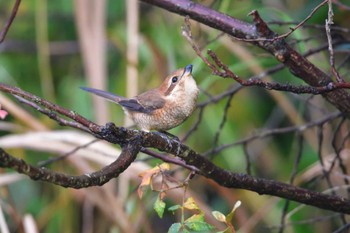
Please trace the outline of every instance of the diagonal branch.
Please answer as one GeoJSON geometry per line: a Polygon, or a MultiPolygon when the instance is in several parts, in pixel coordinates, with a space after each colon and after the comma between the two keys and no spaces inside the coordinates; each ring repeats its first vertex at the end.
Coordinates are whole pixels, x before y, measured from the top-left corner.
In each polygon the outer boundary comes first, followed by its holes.
{"type": "Polygon", "coordinates": [[[101,127],[95,123],[89,120],[84,117],[77,114],[74,111],[66,109],[62,107],[52,103],[46,100],[34,95],[19,88],[15,87],[2,83],[0,83],[0,90],[8,93],[14,96],[22,102],[26,104],[40,112],[48,116],[62,125],[68,125],[75,128],[86,131],[88,129],[91,133],[98,132],[101,127]],[[75,121],[74,123],[66,121],[65,119],[57,115],[58,114],[62,115],[70,119],[75,121]]]}
{"type": "MultiPolygon", "coordinates": [[[[278,37],[278,34],[272,31],[259,15],[257,11],[253,11],[249,14],[253,17],[253,24],[247,23],[227,15],[188,0],[140,0],[143,2],[157,6],[180,15],[187,16],[201,23],[226,33],[231,36],[253,44],[263,49],[273,55],[277,60],[285,65],[295,76],[300,78],[308,84],[315,87],[326,86],[332,82],[331,77],[322,71],[304,57],[285,42],[284,38],[278,37]]],[[[325,93],[321,95],[342,112],[346,113],[350,113],[350,95],[345,89],[338,89],[325,93]]]]}
{"type": "Polygon", "coordinates": [[[135,160],[136,156],[141,148],[139,140],[126,145],[122,147],[122,151],[117,160],[114,162],[98,171],[88,174],[80,175],[76,176],[68,175],[52,171],[43,167],[36,167],[29,164],[24,161],[24,160],[16,158],[10,155],[2,149],[0,147],[0,167],[7,168],[11,168],[15,170],[19,173],[25,174],[33,180],[37,180],[49,182],[60,186],[73,188],[78,189],[93,186],[100,186],[104,184],[110,180],[117,177],[129,167],[131,163],[135,160]]]}
{"type": "MultiPolygon", "coordinates": [[[[196,53],[202,60],[212,71],[216,75],[225,78],[231,78],[238,82],[241,86],[255,86],[262,87],[269,90],[274,90],[281,91],[290,92],[298,94],[312,94],[314,95],[323,94],[327,92],[330,92],[336,89],[350,89],[350,83],[340,82],[330,82],[325,86],[315,86],[317,87],[306,85],[297,85],[283,84],[275,82],[266,82],[258,78],[252,78],[245,80],[240,77],[230,70],[226,64],[224,64],[214,52],[210,50],[207,51],[208,54],[212,59],[215,62],[216,66],[212,63],[203,55],[201,50],[198,45],[194,41],[192,35],[190,22],[188,17],[186,17],[184,26],[182,28],[182,34],[188,41],[191,45],[193,49],[196,53]],[[217,66],[223,70],[224,71],[220,71],[217,66]]],[[[279,38],[280,37],[275,37],[275,39],[279,38]]]]}
{"type": "MultiPolygon", "coordinates": [[[[96,125],[78,114],[58,106],[29,93],[13,87],[0,83],[0,90],[16,96],[20,96],[28,100],[44,106],[49,110],[42,113],[60,114],[77,122],[89,128],[92,134],[111,143],[122,145],[122,152],[119,158],[113,163],[97,172],[91,173],[90,175],[74,176],[65,175],[61,173],[51,172],[44,168],[37,168],[26,163],[23,160],[12,157],[4,151],[0,149],[0,167],[14,168],[18,172],[23,173],[34,179],[38,179],[51,182],[66,187],[82,188],[96,185],[100,185],[117,176],[126,169],[135,158],[138,152],[143,148],[152,148],[173,155],[182,159],[187,165],[183,167],[189,168],[198,174],[215,181],[222,186],[230,188],[236,188],[250,190],[260,194],[265,194],[279,197],[324,209],[350,214],[350,201],[342,197],[334,195],[328,195],[298,187],[277,181],[254,177],[249,175],[232,172],[218,167],[206,158],[190,148],[176,140],[167,137],[158,133],[152,133],[135,130],[130,130],[120,127],[116,127],[112,122],[103,127],[96,125]]],[[[37,105],[28,105],[35,108],[37,105]]]]}

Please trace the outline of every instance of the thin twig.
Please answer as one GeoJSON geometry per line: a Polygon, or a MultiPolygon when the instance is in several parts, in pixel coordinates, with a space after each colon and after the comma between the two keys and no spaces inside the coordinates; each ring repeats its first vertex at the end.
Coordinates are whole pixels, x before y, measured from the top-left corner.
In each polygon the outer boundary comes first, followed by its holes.
{"type": "MultiPolygon", "coordinates": [[[[278,40],[283,39],[287,37],[293,33],[296,30],[305,24],[320,8],[328,2],[328,0],[325,0],[322,2],[314,8],[311,12],[304,20],[299,23],[294,27],[289,27],[290,31],[281,35],[277,36],[273,36],[272,38],[256,38],[252,39],[248,38],[241,38],[233,36],[231,37],[233,38],[240,41],[251,42],[255,42],[268,41],[272,42],[278,40]]],[[[252,15],[252,13],[248,14],[251,15],[252,15]]]]}
{"type": "Polygon", "coordinates": [[[252,175],[252,164],[248,149],[248,143],[243,143],[242,145],[246,161],[246,170],[247,174],[252,175]]]}
{"type": "Polygon", "coordinates": [[[331,31],[331,25],[335,24],[334,23],[333,20],[334,12],[333,14],[332,4],[332,0],[328,0],[328,17],[325,21],[325,25],[327,38],[328,43],[329,57],[330,62],[331,70],[334,76],[335,76],[338,83],[341,83],[346,82],[340,76],[338,72],[335,67],[335,63],[333,45],[331,31]]]}
{"type": "Polygon", "coordinates": [[[199,125],[201,122],[203,118],[204,107],[199,107],[199,111],[196,123],[194,123],[190,129],[191,130],[188,130],[186,134],[181,140],[181,142],[185,142],[191,134],[197,130],[199,125]]]}
{"type": "MultiPolygon", "coordinates": [[[[323,124],[322,124],[317,128],[318,130],[318,154],[318,159],[322,168],[322,172],[327,184],[329,188],[333,187],[332,181],[330,180],[329,171],[327,171],[325,167],[325,163],[322,154],[322,148],[324,136],[323,133],[323,124]]],[[[334,192],[333,194],[335,194],[334,192]]]]}
{"type": "Polygon", "coordinates": [[[329,1],[327,0],[325,0],[322,2],[314,8],[308,16],[294,27],[290,27],[290,31],[275,38],[275,40],[278,39],[285,38],[289,36],[291,34],[296,30],[305,24],[319,9],[329,1]]]}
{"type": "Polygon", "coordinates": [[[12,10],[11,14],[6,23],[3,29],[1,30],[0,35],[0,43],[2,43],[3,42],[10,27],[17,13],[19,6],[21,2],[21,0],[16,0],[16,1],[12,10]]]}
{"type": "Polygon", "coordinates": [[[50,164],[67,158],[68,156],[72,155],[79,150],[82,149],[86,148],[96,142],[100,141],[100,139],[94,139],[89,142],[79,146],[77,146],[73,149],[72,150],[62,154],[57,157],[55,157],[48,159],[44,161],[40,161],[38,164],[38,166],[43,167],[45,167],[50,164]]]}
{"type": "Polygon", "coordinates": [[[310,94],[317,95],[322,94],[333,91],[337,89],[350,89],[350,83],[346,82],[336,83],[330,82],[325,86],[319,86],[297,85],[299,86],[294,85],[284,84],[269,82],[265,82],[260,79],[252,79],[244,80],[230,70],[227,65],[224,64],[213,51],[209,50],[208,53],[214,61],[220,68],[224,70],[223,72],[215,72],[215,75],[225,78],[232,78],[243,86],[255,86],[262,87],[269,90],[284,91],[290,92],[298,94],[310,94]]]}
{"type": "Polygon", "coordinates": [[[164,155],[160,153],[156,153],[155,151],[150,150],[146,148],[141,148],[141,150],[140,151],[146,154],[151,155],[151,156],[162,160],[169,163],[175,164],[188,169],[197,173],[199,172],[198,168],[195,167],[190,165],[187,165],[185,161],[182,160],[177,157],[171,157],[167,155],[164,155]]]}
{"type": "Polygon", "coordinates": [[[228,111],[231,105],[231,102],[234,95],[234,93],[230,95],[229,95],[225,106],[224,108],[223,115],[222,119],[216,132],[214,136],[213,143],[212,142],[213,148],[214,151],[215,147],[217,147],[220,135],[226,122],[227,118],[228,111]]]}
{"type": "Polygon", "coordinates": [[[334,1],[334,5],[335,4],[340,8],[344,9],[348,11],[350,11],[350,6],[344,4],[338,0],[332,0],[334,1]]]}
{"type": "Polygon", "coordinates": [[[208,153],[218,153],[225,149],[243,144],[249,142],[262,138],[274,135],[284,134],[294,132],[301,132],[313,127],[320,125],[333,120],[341,116],[343,114],[339,112],[335,112],[328,115],[318,120],[310,122],[300,126],[293,126],[287,127],[268,130],[266,130],[259,134],[255,134],[245,138],[232,143],[224,144],[218,147],[213,151],[209,151],[209,152],[202,154],[208,157],[208,153]]]}
{"type": "Polygon", "coordinates": [[[54,112],[45,108],[43,108],[35,103],[28,100],[20,96],[16,95],[14,95],[15,98],[22,103],[27,105],[46,115],[52,119],[56,121],[61,125],[64,126],[68,126],[85,131],[86,132],[90,132],[90,130],[77,122],[67,120],[61,117],[54,112]]]}
{"type": "Polygon", "coordinates": [[[257,86],[262,87],[269,90],[284,91],[290,92],[298,94],[310,94],[317,95],[322,94],[333,91],[337,89],[350,89],[350,83],[340,82],[335,83],[331,82],[327,83],[327,85],[323,86],[295,85],[265,82],[258,78],[252,78],[245,80],[241,78],[230,70],[227,65],[224,64],[212,50],[208,50],[208,54],[212,59],[216,65],[212,64],[202,53],[201,49],[199,47],[195,42],[192,36],[191,29],[191,25],[188,17],[186,17],[182,31],[183,36],[187,39],[196,53],[203,61],[212,71],[216,75],[225,78],[231,78],[233,79],[243,86],[257,86]],[[218,66],[224,71],[219,71],[219,70],[216,66],[218,66]]]}
{"type": "Polygon", "coordinates": [[[182,34],[187,40],[191,45],[194,50],[197,54],[207,65],[209,67],[214,71],[217,70],[215,66],[202,54],[201,50],[195,42],[192,36],[191,26],[189,17],[185,17],[185,21],[183,26],[182,27],[182,34]]]}
{"type": "MultiPolygon", "coordinates": [[[[268,22],[268,24],[273,25],[278,25],[280,26],[285,25],[295,25],[299,24],[299,22],[293,21],[282,21],[272,20],[268,22]]],[[[320,24],[316,24],[308,23],[310,24],[305,24],[301,26],[304,28],[319,29],[324,30],[325,28],[325,26],[320,24]]],[[[338,26],[333,26],[332,29],[340,32],[349,33],[350,31],[350,29],[344,27],[338,26]]],[[[335,2],[334,3],[335,5],[335,2]]]]}
{"type": "MultiPolygon", "coordinates": [[[[293,184],[296,177],[298,173],[298,169],[303,152],[303,138],[302,134],[298,133],[298,142],[297,140],[298,145],[297,147],[298,149],[296,159],[295,159],[293,168],[292,173],[290,179],[290,184],[293,184]]],[[[285,227],[285,222],[289,206],[290,202],[289,200],[286,200],[282,211],[280,228],[278,232],[281,233],[283,233],[283,231],[285,227]]]]}
{"type": "Polygon", "coordinates": [[[40,111],[51,118],[57,121],[62,125],[66,125],[72,127],[86,131],[90,133],[98,133],[101,131],[102,127],[91,121],[78,114],[71,110],[66,109],[25,91],[24,91],[19,88],[4,84],[5,83],[0,83],[0,90],[11,94],[17,98],[20,97],[23,102],[29,106],[40,111]],[[57,115],[60,114],[74,121],[68,121],[57,115]],[[46,108],[43,108],[38,105],[40,105],[46,108]]]}

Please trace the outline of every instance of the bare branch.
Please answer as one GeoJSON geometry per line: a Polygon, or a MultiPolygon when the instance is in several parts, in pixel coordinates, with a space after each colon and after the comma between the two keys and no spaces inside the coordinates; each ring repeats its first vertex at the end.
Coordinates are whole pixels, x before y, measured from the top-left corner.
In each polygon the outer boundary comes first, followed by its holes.
{"type": "Polygon", "coordinates": [[[101,140],[99,139],[94,139],[89,142],[79,146],[77,146],[73,149],[72,150],[60,155],[56,157],[51,158],[44,161],[40,161],[38,164],[39,167],[44,167],[52,163],[65,159],[69,156],[72,155],[79,150],[86,148],[91,145],[101,140]]]}
{"type": "Polygon", "coordinates": [[[344,4],[339,0],[332,0],[334,1],[334,5],[335,4],[340,8],[344,9],[348,11],[350,11],[350,6],[344,4]]]}
{"type": "Polygon", "coordinates": [[[42,167],[40,168],[27,164],[24,160],[13,157],[0,148],[0,167],[7,168],[11,168],[15,170],[20,173],[24,174],[35,180],[45,181],[65,187],[75,188],[76,189],[99,185],[100,186],[104,184],[113,178],[118,177],[124,170],[128,168],[130,164],[134,161],[141,147],[139,140],[134,142],[123,146],[122,151],[117,160],[111,164],[103,168],[99,171],[93,172],[93,173],[76,176],[67,175],[62,173],[55,172],[48,169],[42,167]]]}
{"type": "MultiPolygon", "coordinates": [[[[187,39],[196,53],[203,61],[213,72],[216,75],[225,78],[231,78],[233,79],[243,86],[257,86],[262,87],[266,89],[271,90],[290,92],[298,94],[311,94],[315,95],[322,94],[333,91],[337,89],[350,89],[350,83],[345,83],[344,81],[336,83],[330,82],[325,86],[320,86],[316,87],[307,85],[301,85],[295,86],[295,85],[265,82],[258,78],[252,78],[246,81],[241,78],[229,69],[228,66],[223,63],[213,51],[209,50],[208,49],[208,53],[215,63],[213,64],[203,55],[199,47],[195,42],[192,36],[191,29],[191,25],[188,17],[186,17],[184,26],[182,28],[182,32],[183,36],[187,39]],[[220,68],[224,70],[223,72],[218,70],[215,64],[220,68]]],[[[337,73],[334,67],[334,57],[332,65],[333,63],[332,69],[337,73]]],[[[333,48],[331,51],[333,52],[333,48]]]]}
{"type": "Polygon", "coordinates": [[[254,79],[250,79],[246,81],[241,78],[232,72],[217,56],[213,51],[209,50],[208,53],[217,65],[225,71],[221,72],[216,70],[215,74],[224,78],[232,78],[243,86],[258,86],[270,90],[285,91],[294,93],[299,94],[311,94],[315,95],[322,94],[333,91],[337,89],[350,89],[350,83],[346,83],[344,82],[340,83],[336,83],[330,82],[325,86],[321,86],[317,87],[301,85],[297,86],[293,85],[276,83],[265,82],[260,79],[256,78],[254,79]]]}
{"type": "MultiPolygon", "coordinates": [[[[254,24],[247,23],[188,0],[141,0],[141,1],[158,6],[167,10],[181,15],[188,16],[192,19],[211,27],[226,33],[231,36],[242,39],[251,39],[253,40],[263,38],[272,39],[278,37],[278,35],[270,29],[260,16],[257,11],[252,11],[250,15],[253,17],[254,24]]],[[[327,100],[341,111],[346,113],[350,112],[350,94],[340,86],[333,90],[333,85],[329,76],[314,65],[285,42],[283,38],[275,40],[250,41],[250,42],[269,52],[271,54],[280,62],[290,69],[291,73],[300,78],[313,87],[321,87],[321,89],[325,89],[323,95],[327,100]],[[331,82],[331,91],[327,91],[327,85],[331,82]]]]}
{"type": "Polygon", "coordinates": [[[0,35],[0,43],[2,43],[3,42],[10,27],[17,13],[19,6],[21,2],[21,0],[16,0],[16,1],[12,10],[11,14],[6,23],[3,29],[1,30],[0,35]]]}
{"type": "MultiPolygon", "coordinates": [[[[290,27],[290,31],[286,33],[271,39],[259,39],[262,40],[275,40],[285,38],[292,34],[293,32],[305,24],[320,8],[328,2],[328,0],[325,0],[322,2],[314,8],[308,16],[294,27],[290,27]]],[[[257,40],[259,40],[258,38],[257,40]]]]}
{"type": "Polygon", "coordinates": [[[52,119],[56,121],[61,125],[64,126],[68,126],[85,131],[86,132],[90,132],[89,129],[75,121],[70,121],[65,119],[61,117],[51,110],[44,108],[41,107],[35,103],[31,101],[21,97],[21,96],[14,95],[15,98],[22,103],[27,105],[42,113],[46,115],[52,119]]]}
{"type": "Polygon", "coordinates": [[[332,0],[327,0],[328,2],[328,17],[325,21],[325,25],[327,38],[328,42],[328,48],[330,56],[329,58],[330,62],[331,70],[333,74],[336,78],[337,82],[341,83],[345,82],[340,76],[338,72],[335,67],[334,54],[332,38],[331,33],[331,25],[334,24],[333,20],[334,12],[333,14],[332,4],[332,0]]]}
{"type": "Polygon", "coordinates": [[[330,114],[321,119],[312,121],[303,125],[299,126],[293,126],[281,128],[266,130],[260,133],[258,133],[232,143],[222,145],[204,154],[204,156],[209,156],[211,152],[212,153],[218,153],[223,150],[234,146],[245,144],[249,142],[269,136],[283,134],[293,132],[301,132],[313,127],[320,125],[322,125],[339,117],[342,115],[339,111],[334,113],[330,114]]]}
{"type": "Polygon", "coordinates": [[[102,127],[89,120],[77,114],[73,111],[64,108],[41,98],[30,93],[24,91],[19,88],[10,86],[0,82],[0,90],[11,94],[17,98],[20,97],[22,102],[50,117],[57,121],[62,125],[70,126],[79,129],[86,131],[87,128],[91,133],[99,132],[102,127]],[[76,122],[67,121],[56,115],[58,113],[66,117],[75,121],[76,122]],[[46,108],[46,109],[40,107],[40,105],[46,108]]]}

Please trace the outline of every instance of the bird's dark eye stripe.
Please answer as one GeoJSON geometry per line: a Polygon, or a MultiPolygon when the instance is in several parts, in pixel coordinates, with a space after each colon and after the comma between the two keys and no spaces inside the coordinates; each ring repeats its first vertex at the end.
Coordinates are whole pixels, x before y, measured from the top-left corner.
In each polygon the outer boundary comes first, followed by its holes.
{"type": "Polygon", "coordinates": [[[178,81],[178,77],[177,76],[173,76],[175,77],[172,77],[172,83],[176,83],[178,81]]]}

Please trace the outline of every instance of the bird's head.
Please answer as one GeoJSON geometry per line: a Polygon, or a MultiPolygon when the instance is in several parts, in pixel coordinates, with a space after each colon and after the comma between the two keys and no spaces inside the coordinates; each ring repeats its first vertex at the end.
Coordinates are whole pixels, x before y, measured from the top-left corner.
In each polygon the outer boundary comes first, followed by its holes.
{"type": "Polygon", "coordinates": [[[192,70],[193,66],[190,64],[185,67],[178,70],[170,74],[163,82],[159,88],[160,93],[167,99],[180,98],[197,98],[198,92],[198,88],[196,83],[192,75],[192,70]]]}

